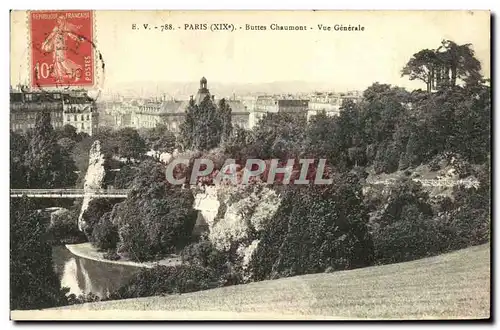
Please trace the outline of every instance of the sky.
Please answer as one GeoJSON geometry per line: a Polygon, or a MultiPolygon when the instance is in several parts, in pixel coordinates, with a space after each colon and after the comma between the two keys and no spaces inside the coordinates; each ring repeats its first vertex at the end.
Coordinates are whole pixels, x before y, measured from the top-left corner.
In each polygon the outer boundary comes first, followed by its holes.
{"type": "MultiPolygon", "coordinates": [[[[379,12],[371,11],[302,11],[263,12],[241,11],[184,12],[152,11],[96,11],[94,31],[95,43],[106,64],[104,88],[112,88],[122,83],[148,81],[164,81],[181,82],[198,81],[203,76],[220,83],[262,83],[278,81],[330,82],[333,89],[363,89],[375,82],[388,83],[410,88],[425,88],[422,83],[411,82],[405,77],[401,79],[400,70],[414,53],[425,48],[438,48],[442,39],[450,39],[460,44],[472,42],[477,58],[481,61],[484,76],[490,77],[490,12],[444,11],[383,11],[379,12]],[[235,25],[237,31],[186,31],[183,24],[230,23],[235,25]],[[332,26],[336,24],[365,26],[363,32],[351,32],[319,31],[317,24],[332,26]],[[273,23],[283,25],[304,25],[308,27],[308,31],[273,31],[268,28],[273,23]],[[177,29],[173,31],[144,30],[142,25],[157,26],[161,24],[171,24],[177,29]],[[267,31],[245,31],[245,24],[267,26],[267,31]],[[132,24],[137,24],[140,30],[132,30],[132,24]]],[[[13,11],[11,15],[11,84],[27,81],[30,65],[29,59],[28,14],[22,11],[13,11]]]]}

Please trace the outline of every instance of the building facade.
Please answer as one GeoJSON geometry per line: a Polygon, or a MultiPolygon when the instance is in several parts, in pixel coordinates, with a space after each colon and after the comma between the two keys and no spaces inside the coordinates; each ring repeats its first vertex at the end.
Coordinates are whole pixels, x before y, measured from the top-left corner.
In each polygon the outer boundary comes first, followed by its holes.
{"type": "Polygon", "coordinates": [[[91,136],[96,133],[98,129],[99,115],[95,101],[84,92],[74,93],[63,94],[62,100],[63,102],[63,123],[64,125],[68,124],[76,128],[77,133],[85,133],[91,136]]]}
{"type": "Polygon", "coordinates": [[[290,113],[306,115],[308,110],[309,100],[301,99],[278,99],[277,102],[278,112],[283,113],[290,113]]]}
{"type": "Polygon", "coordinates": [[[98,104],[99,120],[99,125],[103,127],[111,127],[117,129],[128,127],[133,127],[132,122],[132,114],[137,112],[139,108],[139,105],[137,101],[130,101],[126,100],[120,101],[112,100],[110,101],[101,102],[98,104]]]}
{"type": "Polygon", "coordinates": [[[184,121],[185,114],[185,110],[188,105],[188,101],[172,100],[167,100],[154,100],[146,102],[138,107],[136,110],[131,113],[131,126],[137,129],[146,128],[153,128],[159,125],[166,125],[172,132],[178,132],[180,128],[180,124],[184,121]]]}
{"type": "Polygon", "coordinates": [[[63,126],[63,109],[62,94],[60,93],[11,91],[10,96],[10,130],[17,132],[25,132],[35,127],[37,114],[43,111],[50,112],[51,123],[54,128],[58,128],[63,126]]]}
{"type": "Polygon", "coordinates": [[[255,101],[254,111],[250,113],[249,126],[251,128],[257,125],[258,121],[263,118],[266,113],[293,113],[298,115],[302,115],[306,116],[308,112],[309,106],[309,100],[305,99],[298,99],[291,97],[263,95],[264,96],[258,96],[255,101]]]}
{"type": "Polygon", "coordinates": [[[357,92],[351,92],[347,93],[316,93],[310,97],[309,107],[307,116],[309,120],[313,116],[323,111],[329,116],[338,116],[340,113],[340,109],[344,101],[349,99],[356,103],[362,98],[361,94],[357,92]]]}
{"type": "Polygon", "coordinates": [[[42,92],[20,91],[11,91],[10,96],[10,129],[17,132],[25,132],[35,127],[37,114],[43,111],[50,111],[51,123],[54,129],[60,128],[65,125],[69,124],[75,127],[77,132],[84,132],[90,135],[94,134],[97,130],[98,118],[95,102],[84,92],[65,92],[65,93],[46,91],[42,92]]]}
{"type": "Polygon", "coordinates": [[[242,101],[233,99],[225,102],[230,106],[231,110],[231,117],[232,125],[240,127],[246,129],[250,129],[250,111],[247,107],[242,101]]]}

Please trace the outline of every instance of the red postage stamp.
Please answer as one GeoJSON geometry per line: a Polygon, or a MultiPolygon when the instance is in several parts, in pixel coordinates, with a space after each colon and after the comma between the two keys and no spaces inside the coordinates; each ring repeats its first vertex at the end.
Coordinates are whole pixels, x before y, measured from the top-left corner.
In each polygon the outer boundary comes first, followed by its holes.
{"type": "Polygon", "coordinates": [[[94,82],[94,69],[93,12],[88,10],[68,10],[64,11],[29,11],[29,23],[31,39],[31,81],[32,87],[86,86],[92,86],[94,82]]]}

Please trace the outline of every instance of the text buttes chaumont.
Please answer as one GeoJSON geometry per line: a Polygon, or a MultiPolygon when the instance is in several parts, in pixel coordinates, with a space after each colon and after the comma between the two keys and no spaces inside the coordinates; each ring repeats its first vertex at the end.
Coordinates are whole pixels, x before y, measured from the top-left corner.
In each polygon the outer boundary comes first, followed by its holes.
{"type": "Polygon", "coordinates": [[[247,30],[258,30],[263,31],[267,30],[290,31],[302,31],[316,29],[320,30],[337,31],[364,31],[365,27],[361,25],[349,25],[337,24],[330,26],[321,24],[317,26],[313,27],[306,26],[300,25],[279,25],[273,23],[268,26],[264,25],[255,25],[245,24],[244,29],[247,30]]]}

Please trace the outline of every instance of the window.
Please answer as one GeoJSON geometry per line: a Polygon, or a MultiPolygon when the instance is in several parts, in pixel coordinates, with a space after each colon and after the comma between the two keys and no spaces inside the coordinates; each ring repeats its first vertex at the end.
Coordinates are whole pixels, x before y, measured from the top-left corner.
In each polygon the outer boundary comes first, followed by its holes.
{"type": "Polygon", "coordinates": [[[78,116],[74,115],[74,121],[77,121],[77,117],[78,116]]]}
{"type": "Polygon", "coordinates": [[[89,120],[90,118],[89,114],[87,114],[87,118],[85,119],[89,120]]]}
{"type": "Polygon", "coordinates": [[[81,129],[84,129],[84,123],[81,123],[81,129]]]}
{"type": "Polygon", "coordinates": [[[84,121],[84,115],[81,115],[81,120],[84,121]]]}

